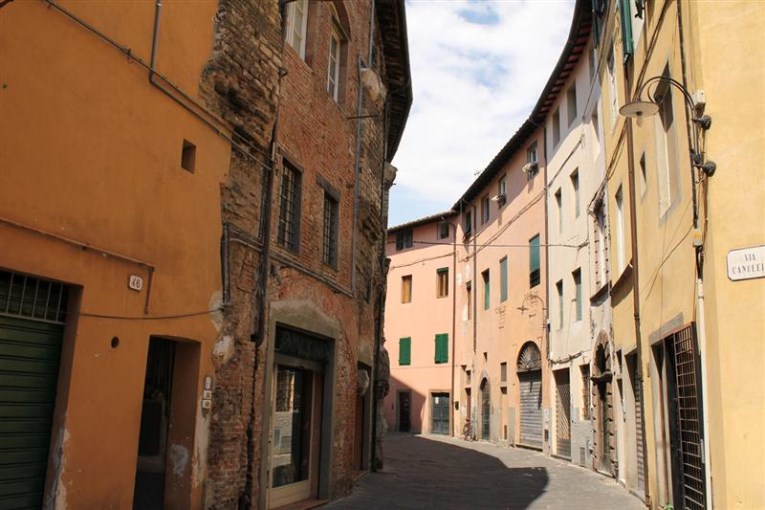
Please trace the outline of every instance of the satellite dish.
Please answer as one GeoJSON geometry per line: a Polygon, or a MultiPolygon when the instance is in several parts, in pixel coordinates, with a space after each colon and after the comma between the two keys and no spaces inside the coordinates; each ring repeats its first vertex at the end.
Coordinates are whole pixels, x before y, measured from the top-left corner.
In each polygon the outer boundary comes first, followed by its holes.
{"type": "Polygon", "coordinates": [[[636,101],[623,105],[618,112],[625,117],[634,118],[640,118],[657,114],[660,108],[657,103],[645,101],[636,101]]]}

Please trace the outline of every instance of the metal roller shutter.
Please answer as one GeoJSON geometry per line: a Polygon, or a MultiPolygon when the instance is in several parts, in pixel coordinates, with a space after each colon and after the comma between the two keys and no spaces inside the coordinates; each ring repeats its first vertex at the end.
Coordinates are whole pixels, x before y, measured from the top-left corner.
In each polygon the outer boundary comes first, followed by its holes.
{"type": "Polygon", "coordinates": [[[0,508],[17,509],[42,507],[49,446],[63,330],[63,325],[45,323],[28,320],[0,317],[0,508]]]}
{"type": "Polygon", "coordinates": [[[568,370],[562,370],[555,373],[556,389],[556,454],[571,459],[571,423],[570,400],[570,380],[568,370]]]}
{"type": "Polygon", "coordinates": [[[542,384],[541,371],[529,371],[531,372],[519,373],[520,387],[520,445],[541,449],[542,447],[542,423],[543,419],[542,406],[542,384]]]}

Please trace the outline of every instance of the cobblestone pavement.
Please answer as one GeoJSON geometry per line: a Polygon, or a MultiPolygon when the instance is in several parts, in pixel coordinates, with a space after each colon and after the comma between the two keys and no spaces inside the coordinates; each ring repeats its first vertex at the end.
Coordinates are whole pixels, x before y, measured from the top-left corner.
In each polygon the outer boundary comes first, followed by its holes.
{"type": "Polygon", "coordinates": [[[322,508],[334,510],[433,509],[443,510],[484,509],[539,510],[543,509],[588,510],[645,510],[645,505],[613,480],[572,464],[548,458],[537,452],[440,436],[419,436],[397,434],[387,436],[384,443],[385,469],[366,476],[358,482],[350,496],[331,503],[322,508]]]}

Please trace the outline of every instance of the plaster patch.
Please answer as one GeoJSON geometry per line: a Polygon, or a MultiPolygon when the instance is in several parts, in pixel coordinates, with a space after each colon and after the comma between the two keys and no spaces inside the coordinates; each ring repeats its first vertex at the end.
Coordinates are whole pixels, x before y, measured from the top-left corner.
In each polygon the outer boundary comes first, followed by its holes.
{"type": "Polygon", "coordinates": [[[223,302],[222,301],[222,293],[219,291],[215,291],[211,296],[208,309],[211,310],[217,310],[209,314],[210,319],[217,332],[220,332],[222,328],[224,319],[222,309],[223,302]]]}
{"type": "Polygon", "coordinates": [[[181,445],[173,444],[171,446],[170,457],[174,476],[178,477],[182,477],[185,470],[188,464],[189,458],[189,454],[188,449],[181,445]]]}
{"type": "MultiPolygon", "coordinates": [[[[52,490],[50,490],[49,495],[44,508],[58,510],[67,510],[67,489],[61,478],[66,461],[65,448],[70,436],[68,429],[62,426],[56,436],[52,451],[52,459],[54,474],[54,478],[52,490]]],[[[66,415],[63,421],[66,422],[66,415]]]]}
{"type": "Polygon", "coordinates": [[[234,354],[235,346],[234,337],[227,335],[223,335],[216,343],[213,350],[213,361],[219,366],[228,362],[234,354]]]}

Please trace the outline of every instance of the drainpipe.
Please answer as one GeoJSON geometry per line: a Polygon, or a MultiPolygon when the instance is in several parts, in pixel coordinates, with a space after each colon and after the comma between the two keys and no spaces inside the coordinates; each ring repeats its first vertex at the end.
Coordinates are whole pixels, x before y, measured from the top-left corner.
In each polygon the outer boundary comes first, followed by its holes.
{"type": "MultiPolygon", "coordinates": [[[[452,317],[451,340],[451,398],[450,405],[452,406],[455,399],[455,371],[456,365],[455,361],[456,345],[456,303],[457,281],[457,256],[456,252],[457,242],[457,225],[451,222],[448,223],[453,230],[453,241],[452,245],[453,249],[452,266],[452,317]]],[[[450,429],[450,436],[454,437],[454,427],[455,423],[452,423],[450,429]]],[[[450,417],[455,414],[451,408],[449,412],[450,417]]]]}
{"type": "Polygon", "coordinates": [[[351,288],[355,296],[357,278],[356,265],[357,254],[356,251],[358,232],[358,218],[359,212],[360,190],[359,182],[361,171],[361,159],[363,123],[362,113],[364,98],[364,93],[361,75],[363,65],[361,56],[357,56],[358,94],[357,106],[356,133],[356,139],[354,171],[354,200],[352,241],[351,288]]]}
{"type": "MultiPolygon", "coordinates": [[[[695,246],[696,263],[697,309],[696,325],[701,368],[703,437],[702,435],[703,461],[705,465],[705,500],[707,509],[713,509],[713,501],[711,471],[711,453],[707,437],[709,433],[709,418],[707,364],[706,348],[707,344],[705,318],[705,301],[703,280],[704,243],[695,246]]],[[[685,44],[681,1],[677,0],[677,10],[679,33],[679,41],[683,87],[688,91],[688,81],[686,67],[685,44]]],[[[699,228],[699,215],[696,194],[696,174],[695,167],[691,164],[691,183],[693,210],[693,228],[696,233],[699,228]]],[[[698,137],[695,126],[688,127],[688,122],[694,123],[688,116],[688,107],[686,107],[686,130],[689,148],[693,147],[691,137],[691,130],[693,130],[697,149],[700,150],[698,137]]]]}
{"type": "MultiPolygon", "coordinates": [[[[650,507],[650,485],[649,478],[645,418],[645,397],[643,371],[643,350],[641,333],[639,278],[637,219],[635,188],[634,139],[631,119],[626,124],[628,173],[630,217],[631,253],[633,268],[632,273],[633,295],[633,311],[636,345],[637,363],[635,376],[640,386],[640,406],[642,419],[640,424],[642,437],[644,438],[642,446],[645,504],[650,507]]],[[[631,97],[631,80],[629,74],[625,72],[624,89],[625,97],[631,97]]]]}

